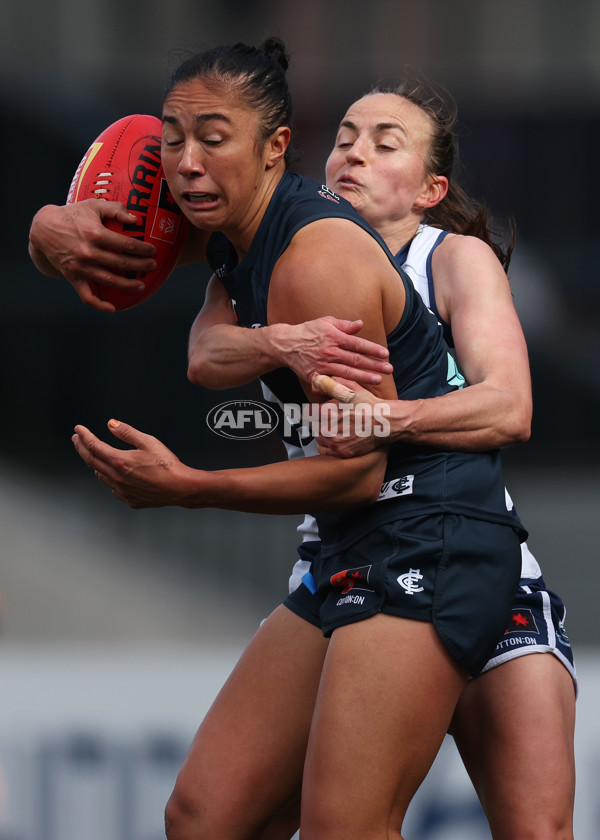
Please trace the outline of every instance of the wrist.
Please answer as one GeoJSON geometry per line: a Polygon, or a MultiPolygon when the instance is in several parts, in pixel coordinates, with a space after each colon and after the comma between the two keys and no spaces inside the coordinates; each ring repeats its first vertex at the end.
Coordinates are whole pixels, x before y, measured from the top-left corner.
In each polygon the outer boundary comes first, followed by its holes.
{"type": "Polygon", "coordinates": [[[418,400],[399,400],[392,404],[393,408],[391,414],[388,418],[390,425],[390,440],[394,442],[398,441],[409,442],[413,441],[417,434],[420,426],[419,422],[423,407],[424,400],[420,399],[418,400]]]}
{"type": "Polygon", "coordinates": [[[289,335],[290,325],[278,323],[262,327],[258,331],[261,351],[271,370],[281,367],[291,367],[289,355],[290,353],[290,344],[289,335]]]}
{"type": "Polygon", "coordinates": [[[34,244],[31,238],[30,239],[28,248],[30,258],[39,272],[47,276],[58,278],[62,277],[62,275],[47,258],[42,250],[34,244]]]}

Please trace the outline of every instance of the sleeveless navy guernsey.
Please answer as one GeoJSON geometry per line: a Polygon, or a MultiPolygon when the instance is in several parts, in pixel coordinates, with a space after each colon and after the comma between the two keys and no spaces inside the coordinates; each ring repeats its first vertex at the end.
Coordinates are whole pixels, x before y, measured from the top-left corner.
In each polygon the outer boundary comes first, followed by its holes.
{"type": "MultiPolygon", "coordinates": [[[[399,399],[411,400],[439,396],[461,387],[464,382],[449,352],[437,319],[426,307],[410,279],[398,266],[383,240],[354,209],[350,203],[317,182],[294,173],[286,173],[278,185],[247,253],[239,264],[234,247],[223,234],[214,234],[209,241],[208,260],[230,296],[240,327],[267,326],[267,302],[271,275],[275,265],[298,230],[318,219],[333,218],[349,219],[378,241],[404,286],[406,297],[404,313],[387,339],[399,399]]],[[[525,540],[526,532],[506,508],[503,477],[499,452],[471,453],[438,450],[428,447],[396,443],[391,446],[382,492],[377,503],[359,508],[314,514],[322,541],[329,547],[344,547],[382,523],[404,518],[436,513],[453,513],[510,526],[525,540]]],[[[260,377],[281,403],[301,404],[308,401],[295,374],[287,368],[281,368],[260,377]]]]}

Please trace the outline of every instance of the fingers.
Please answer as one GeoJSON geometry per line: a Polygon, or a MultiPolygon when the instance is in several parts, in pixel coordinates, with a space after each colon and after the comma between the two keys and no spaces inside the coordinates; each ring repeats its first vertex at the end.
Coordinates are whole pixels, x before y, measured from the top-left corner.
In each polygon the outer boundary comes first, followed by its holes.
{"type": "Polygon", "coordinates": [[[340,402],[349,403],[353,401],[355,395],[353,391],[329,376],[315,373],[312,378],[311,383],[313,390],[340,402]]]}
{"type": "Polygon", "coordinates": [[[141,279],[127,275],[153,272],[157,267],[157,262],[151,257],[127,253],[123,250],[127,244],[134,241],[130,238],[118,233],[108,232],[102,237],[88,253],[72,263],[70,273],[76,280],[84,271],[86,279],[94,280],[98,284],[116,288],[132,290],[143,289],[144,283],[141,279]]]}
{"type": "Polygon", "coordinates": [[[111,418],[107,423],[108,428],[113,435],[120,440],[139,450],[149,449],[152,444],[157,442],[155,438],[138,430],[131,426],[115,419],[111,418]]]}
{"type": "MultiPolygon", "coordinates": [[[[382,381],[382,374],[374,372],[357,367],[350,366],[345,364],[328,364],[327,367],[329,375],[344,379],[352,380],[363,385],[379,385],[382,381]]],[[[372,363],[372,367],[375,367],[376,363],[372,363]]]]}
{"type": "Polygon", "coordinates": [[[353,320],[340,319],[333,316],[324,316],[323,319],[340,331],[350,335],[352,335],[360,331],[365,323],[361,319],[353,320]]]}
{"type": "Polygon", "coordinates": [[[127,236],[114,227],[127,226],[131,231],[139,222],[139,218],[120,203],[91,199],[74,205],[67,205],[57,220],[64,236],[70,236],[72,240],[71,255],[65,275],[71,280],[84,271],[87,278],[104,285],[111,285],[121,288],[134,288],[141,282],[126,275],[139,272],[147,273],[156,269],[157,265],[154,259],[156,248],[142,238],[127,236]]]}
{"type": "MultiPolygon", "coordinates": [[[[363,321],[359,319],[353,321],[338,319],[332,316],[326,316],[321,320],[326,321],[336,329],[345,334],[342,336],[338,336],[339,347],[344,350],[348,350],[357,355],[357,358],[350,363],[355,366],[359,366],[359,356],[370,356],[376,359],[388,360],[389,356],[389,351],[387,347],[358,336],[356,334],[363,326],[363,321]]],[[[391,365],[389,365],[390,370],[384,372],[391,372],[391,365]]]]}
{"type": "Polygon", "coordinates": [[[111,303],[100,298],[92,291],[89,285],[86,281],[72,281],[73,287],[82,301],[82,302],[99,311],[112,312],[116,311],[116,307],[111,303]]]}
{"type": "Polygon", "coordinates": [[[391,373],[393,368],[389,361],[389,351],[387,347],[360,337],[346,334],[340,342],[341,348],[352,353],[352,357],[350,363],[354,366],[359,367],[364,361],[363,357],[367,358],[370,364],[376,364],[379,371],[386,373],[391,373]]]}
{"type": "Polygon", "coordinates": [[[155,246],[141,238],[131,237],[112,231],[106,225],[111,221],[116,221],[133,228],[140,223],[140,217],[129,211],[121,202],[99,201],[93,199],[93,209],[108,233],[107,242],[116,242],[121,250],[140,256],[151,257],[157,252],[155,246]]]}
{"type": "Polygon", "coordinates": [[[85,426],[77,425],[74,430],[72,441],[77,452],[88,467],[98,472],[105,473],[110,463],[110,458],[113,448],[99,439],[88,429],[85,426]]]}

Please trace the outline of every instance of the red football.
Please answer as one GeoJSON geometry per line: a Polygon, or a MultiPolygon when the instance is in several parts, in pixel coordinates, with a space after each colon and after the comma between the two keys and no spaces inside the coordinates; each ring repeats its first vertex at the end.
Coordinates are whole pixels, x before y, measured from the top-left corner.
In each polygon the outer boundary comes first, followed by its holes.
{"type": "Polygon", "coordinates": [[[95,198],[122,202],[137,218],[136,222],[124,225],[118,222],[106,222],[109,229],[152,243],[157,248],[155,257],[158,267],[152,272],[129,275],[144,281],[145,289],[138,291],[127,291],[89,282],[96,296],[112,303],[119,311],[138,305],[156,292],[174,267],[187,236],[190,224],[174,201],[167,185],[161,163],[161,120],[150,115],[130,115],[115,122],[106,128],[91,145],[77,168],[68,193],[67,203],[71,204],[89,198],[95,198]]]}

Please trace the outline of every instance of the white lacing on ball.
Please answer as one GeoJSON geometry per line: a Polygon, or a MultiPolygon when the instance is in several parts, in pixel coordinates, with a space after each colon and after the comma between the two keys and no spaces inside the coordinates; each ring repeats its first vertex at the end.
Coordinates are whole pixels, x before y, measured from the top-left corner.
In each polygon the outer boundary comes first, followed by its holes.
{"type": "MultiPolygon", "coordinates": [[[[101,196],[109,191],[105,185],[110,185],[112,181],[108,180],[96,180],[94,187],[91,192],[98,197],[101,196]]],[[[113,173],[109,172],[104,172],[98,174],[98,179],[110,179],[113,177],[113,173]]]]}

